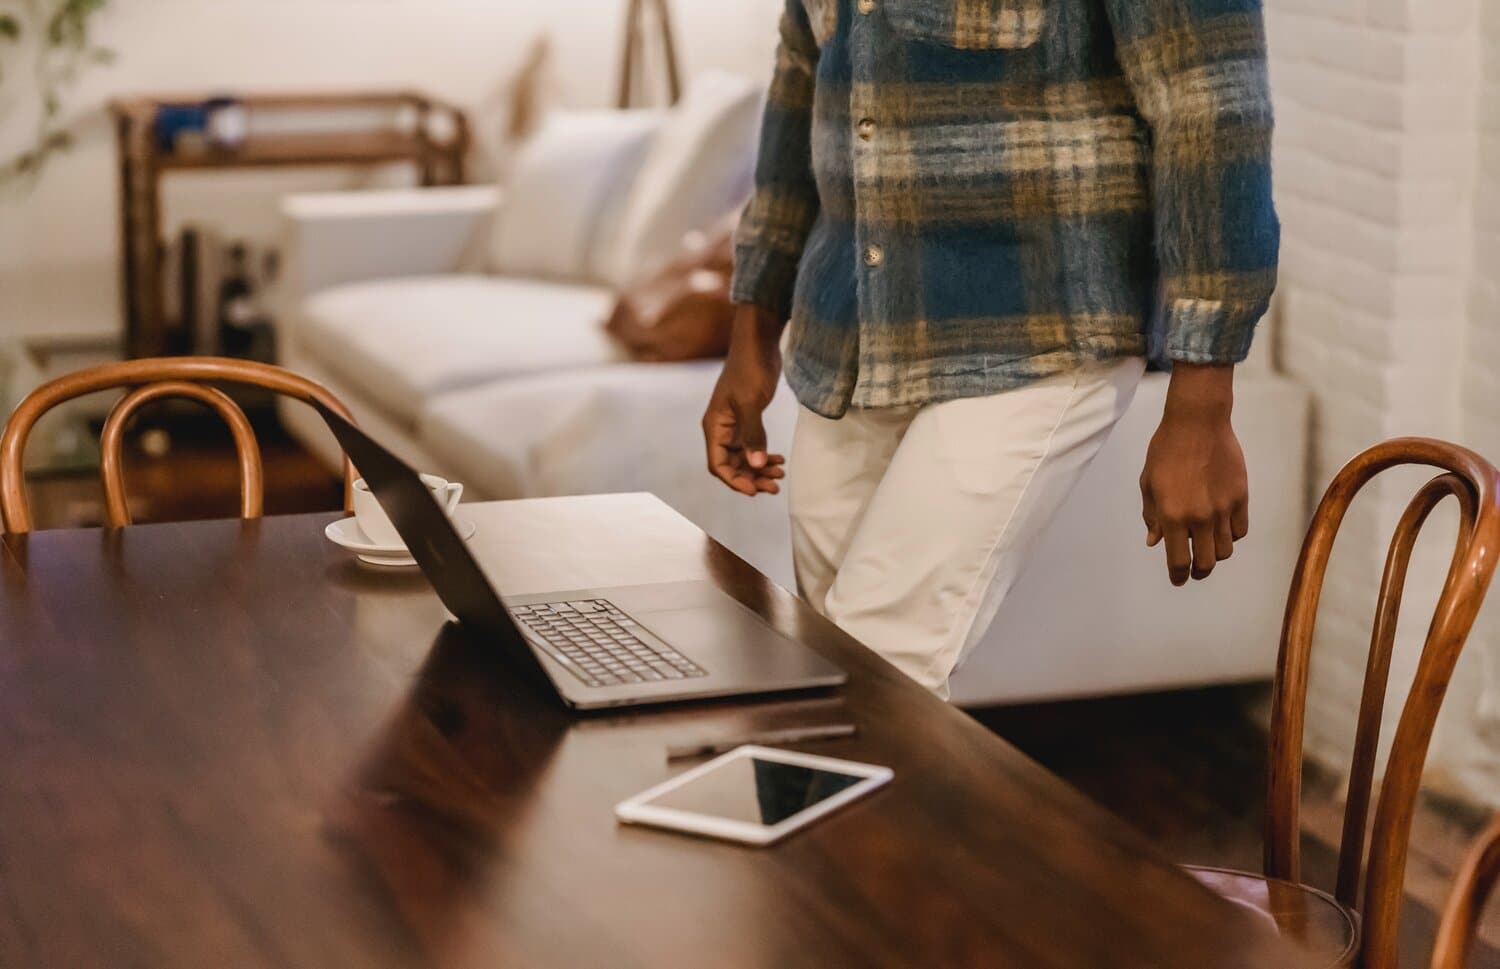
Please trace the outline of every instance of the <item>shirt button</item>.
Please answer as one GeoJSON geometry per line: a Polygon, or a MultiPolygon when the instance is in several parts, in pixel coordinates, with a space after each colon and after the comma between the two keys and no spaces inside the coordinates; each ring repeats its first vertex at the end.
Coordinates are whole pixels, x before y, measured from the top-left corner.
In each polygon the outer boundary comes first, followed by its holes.
{"type": "Polygon", "coordinates": [[[876,0],[858,0],[857,9],[862,14],[868,14],[872,13],[876,5],[876,0]]]}
{"type": "Polygon", "coordinates": [[[869,141],[873,139],[876,129],[876,124],[874,120],[869,118],[864,118],[858,122],[857,131],[859,138],[864,141],[869,141]]]}
{"type": "Polygon", "coordinates": [[[884,251],[880,246],[874,245],[869,245],[864,249],[863,258],[866,265],[870,267],[877,267],[883,264],[885,257],[884,251]]]}

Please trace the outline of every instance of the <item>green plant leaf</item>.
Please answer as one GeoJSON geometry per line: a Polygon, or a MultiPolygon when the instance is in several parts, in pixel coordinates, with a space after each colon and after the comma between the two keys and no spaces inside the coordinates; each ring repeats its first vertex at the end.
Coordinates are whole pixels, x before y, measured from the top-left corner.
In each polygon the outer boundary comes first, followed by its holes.
{"type": "MultiPolygon", "coordinates": [[[[52,157],[73,147],[74,135],[68,126],[59,124],[68,91],[88,67],[113,63],[116,56],[114,50],[93,44],[90,39],[93,16],[109,6],[111,0],[24,0],[17,12],[0,12],[0,42],[33,41],[44,69],[39,75],[41,83],[33,96],[41,108],[43,123],[30,148],[7,160],[0,161],[0,185],[23,178],[32,179],[38,176],[52,157]]],[[[11,11],[19,5],[12,0],[0,0],[11,11]]],[[[6,76],[0,64],[0,86],[4,85],[6,76]]]]}

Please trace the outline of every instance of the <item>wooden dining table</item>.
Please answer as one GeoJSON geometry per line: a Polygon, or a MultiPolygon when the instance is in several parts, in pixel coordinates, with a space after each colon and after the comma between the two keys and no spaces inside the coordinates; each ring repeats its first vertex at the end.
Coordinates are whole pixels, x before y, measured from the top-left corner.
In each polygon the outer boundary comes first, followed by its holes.
{"type": "Polygon", "coordinates": [[[837,690],[579,716],[523,678],[492,644],[453,625],[420,572],[366,567],[323,537],[330,515],[41,532],[5,538],[0,558],[0,965],[7,967],[872,967],[1296,967],[1305,964],[1294,921],[1278,928],[1221,900],[1161,857],[1145,839],[965,715],[920,688],[650,495],[619,495],[464,505],[477,555],[503,594],[705,578],[848,670],[849,684],[837,690]],[[772,848],[759,849],[617,824],[612,806],[692,765],[667,761],[668,745],[732,739],[750,732],[848,721],[858,735],[804,749],[893,768],[890,785],[772,848]]]}

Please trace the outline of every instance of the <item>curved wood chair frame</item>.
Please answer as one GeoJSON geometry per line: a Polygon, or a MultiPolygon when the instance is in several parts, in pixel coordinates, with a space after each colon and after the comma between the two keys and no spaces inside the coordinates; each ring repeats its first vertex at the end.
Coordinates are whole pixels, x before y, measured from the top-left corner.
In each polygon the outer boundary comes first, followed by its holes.
{"type": "Polygon", "coordinates": [[[1340,903],[1361,913],[1360,965],[1367,969],[1389,969],[1395,965],[1398,924],[1410,832],[1422,773],[1435,722],[1453,670],[1493,576],[1500,547],[1500,475],[1490,463],[1465,448],[1429,439],[1405,438],[1385,442],[1356,457],[1336,476],[1319,506],[1294,573],[1282,635],[1271,720],[1264,868],[1265,875],[1300,883],[1299,824],[1305,708],[1313,633],[1326,569],[1338,528],[1357,493],[1380,473],[1400,465],[1426,465],[1443,472],[1421,488],[1404,512],[1392,541],[1381,582],[1356,733],[1335,896],[1340,903]],[[1398,724],[1375,811],[1362,898],[1360,882],[1376,754],[1394,639],[1406,573],[1417,535],[1434,508],[1451,494],[1459,502],[1461,521],[1454,554],[1398,724]]]}
{"type": "Polygon", "coordinates": [[[1444,911],[1438,931],[1430,969],[1464,969],[1476,939],[1480,917],[1500,877],[1500,814],[1497,814],[1488,827],[1473,844],[1462,866],[1444,911]]]}
{"type": "MultiPolygon", "coordinates": [[[[133,387],[112,409],[101,435],[101,476],[105,493],[107,522],[112,528],[131,524],[125,493],[121,445],[128,420],[145,404],[168,397],[195,399],[213,409],[231,429],[239,459],[242,518],[260,518],[263,510],[263,472],[258,445],[251,424],[237,404],[207,382],[231,383],[259,387],[308,403],[315,401],[352,420],[347,408],[324,387],[302,376],[268,364],[209,357],[139,359],[104,365],[56,378],[31,393],[11,415],[0,440],[0,513],[6,533],[25,534],[35,528],[25,488],[24,451],[30,433],[41,416],[60,404],[91,393],[133,387]]],[[[351,509],[354,469],[345,457],[345,510],[351,509]]]]}

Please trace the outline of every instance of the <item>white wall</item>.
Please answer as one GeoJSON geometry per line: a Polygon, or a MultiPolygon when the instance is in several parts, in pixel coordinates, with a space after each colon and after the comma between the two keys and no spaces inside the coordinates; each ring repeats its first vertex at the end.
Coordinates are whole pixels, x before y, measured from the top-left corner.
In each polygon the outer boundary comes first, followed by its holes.
{"type": "MultiPolygon", "coordinates": [[[[1500,372],[1499,307],[1493,274],[1500,249],[1500,153],[1496,152],[1500,28],[1491,2],[1479,38],[1480,0],[1267,0],[1278,123],[1277,188],[1284,224],[1281,359],[1287,370],[1305,378],[1318,400],[1312,476],[1320,492],[1345,460],[1382,439],[1415,433],[1456,440],[1500,460],[1495,379],[1500,372]],[[1481,139],[1481,96],[1486,127],[1481,139]]],[[[1313,756],[1346,766],[1361,687],[1376,588],[1392,527],[1426,473],[1402,472],[1370,488],[1343,528],[1323,599],[1308,715],[1308,747],[1313,756]]],[[[1487,740],[1500,704],[1500,677],[1488,675],[1500,657],[1500,630],[1482,621],[1455,679],[1429,762],[1430,783],[1500,801],[1500,745],[1487,740]]],[[[1389,740],[1452,547],[1455,515],[1436,515],[1416,555],[1398,643],[1385,731],[1389,740]]]]}
{"type": "MultiPolygon", "coordinates": [[[[101,106],[113,95],[184,90],[334,89],[415,86],[469,107],[483,104],[514,74],[530,40],[543,30],[553,35],[555,87],[564,104],[601,107],[614,97],[625,0],[118,0],[114,0],[100,21],[99,40],[120,53],[117,65],[89,73],[68,107],[82,118],[80,147],[57,162],[31,189],[0,192],[0,337],[21,331],[110,332],[118,328],[116,180],[112,137],[101,106]]],[[[757,0],[676,0],[675,7],[688,74],[712,65],[760,77],[769,75],[778,5],[757,0]]],[[[245,176],[173,175],[165,200],[168,221],[191,217],[219,219],[253,238],[271,239],[275,231],[274,199],[289,188],[346,184],[347,176],[294,172],[245,176]]],[[[0,102],[0,158],[24,144],[32,123],[17,89],[0,102]]]]}
{"type": "MultiPolygon", "coordinates": [[[[1469,327],[1465,345],[1461,403],[1466,443],[1493,460],[1500,460],[1500,6],[1486,1],[1480,20],[1479,38],[1481,61],[1477,116],[1478,150],[1477,187],[1473,210],[1474,250],[1469,327]]],[[[1455,692],[1462,704],[1446,724],[1446,764],[1458,786],[1500,798],[1500,606],[1491,605],[1482,616],[1476,640],[1479,645],[1465,659],[1455,692]]]]}

